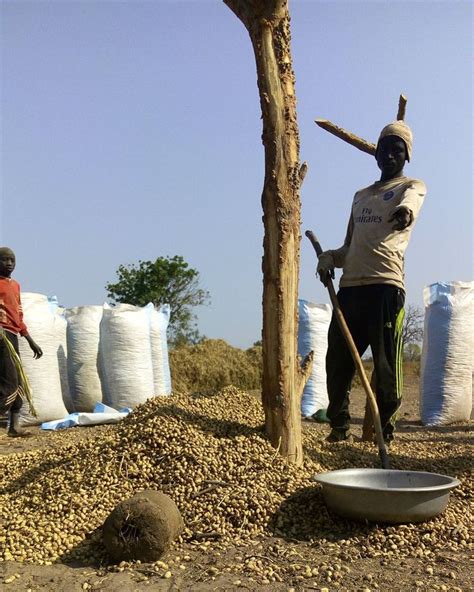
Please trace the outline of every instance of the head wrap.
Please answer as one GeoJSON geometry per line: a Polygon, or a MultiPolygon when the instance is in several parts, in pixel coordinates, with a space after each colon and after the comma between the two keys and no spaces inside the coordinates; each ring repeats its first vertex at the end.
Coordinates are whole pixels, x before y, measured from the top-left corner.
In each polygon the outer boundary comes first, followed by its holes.
{"type": "Polygon", "coordinates": [[[377,149],[379,143],[381,139],[387,136],[396,136],[400,138],[405,142],[407,153],[407,161],[410,161],[412,152],[413,136],[412,132],[408,125],[402,120],[398,120],[389,124],[383,128],[380,134],[377,144],[377,149]]]}

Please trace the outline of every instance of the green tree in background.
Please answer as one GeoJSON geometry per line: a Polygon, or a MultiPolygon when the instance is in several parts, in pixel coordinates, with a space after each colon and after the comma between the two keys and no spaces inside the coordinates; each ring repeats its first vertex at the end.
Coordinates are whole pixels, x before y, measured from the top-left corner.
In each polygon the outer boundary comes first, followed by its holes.
{"type": "Polygon", "coordinates": [[[189,267],[181,256],[159,257],[154,261],[139,261],[138,264],[120,265],[117,271],[118,281],[114,283],[107,283],[105,287],[108,293],[108,297],[115,303],[126,303],[138,306],[144,306],[152,301],[156,308],[164,304],[169,304],[171,309],[171,315],[168,335],[170,343],[175,346],[184,344],[197,343],[201,338],[196,325],[196,316],[193,312],[193,307],[210,303],[210,296],[207,291],[199,287],[199,272],[189,267]]]}

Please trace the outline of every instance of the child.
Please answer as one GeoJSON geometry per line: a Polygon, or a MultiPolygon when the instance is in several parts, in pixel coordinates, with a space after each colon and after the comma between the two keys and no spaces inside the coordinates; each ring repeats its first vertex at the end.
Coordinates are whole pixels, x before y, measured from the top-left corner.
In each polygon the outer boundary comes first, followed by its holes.
{"type": "Polygon", "coordinates": [[[34,355],[34,359],[39,359],[43,354],[41,349],[30,336],[23,320],[23,314],[21,305],[19,284],[10,277],[15,268],[16,260],[15,255],[9,247],[0,247],[0,414],[9,413],[9,422],[8,435],[12,437],[24,436],[28,434],[18,430],[18,423],[19,413],[22,403],[23,386],[11,350],[11,345],[19,356],[18,335],[25,337],[34,355]]]}
{"type": "MultiPolygon", "coordinates": [[[[402,120],[386,125],[380,134],[375,155],[381,174],[380,180],[357,192],[354,197],[345,241],[341,248],[322,253],[318,262],[318,272],[322,282],[326,285],[328,277],[334,277],[334,267],[343,267],[338,296],[339,303],[360,355],[370,346],[374,361],[376,394],[385,442],[390,442],[393,438],[395,419],[401,400],[402,371],[401,367],[402,355],[401,332],[404,314],[404,257],[414,223],[421,208],[427,189],[422,181],[405,177],[403,173],[405,161],[410,161],[412,149],[412,131],[402,120]]],[[[329,404],[327,412],[332,428],[327,440],[332,443],[347,439],[350,420],[349,407],[349,393],[355,369],[350,353],[334,315],[329,330],[326,363],[329,404]]]]}

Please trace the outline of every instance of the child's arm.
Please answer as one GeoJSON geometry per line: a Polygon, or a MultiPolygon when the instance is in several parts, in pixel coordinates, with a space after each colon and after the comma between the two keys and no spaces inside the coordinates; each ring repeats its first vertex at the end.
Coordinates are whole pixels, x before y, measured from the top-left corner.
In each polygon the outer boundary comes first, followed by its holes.
{"type": "Polygon", "coordinates": [[[43,356],[43,352],[41,349],[31,337],[29,334],[25,334],[24,336],[28,343],[34,354],[34,359],[38,359],[43,356]]]}
{"type": "Polygon", "coordinates": [[[32,338],[29,334],[27,327],[24,321],[23,314],[23,310],[21,302],[20,288],[18,284],[18,309],[20,321],[20,335],[24,337],[27,341],[34,354],[34,359],[39,359],[43,354],[41,349],[32,338]]]}

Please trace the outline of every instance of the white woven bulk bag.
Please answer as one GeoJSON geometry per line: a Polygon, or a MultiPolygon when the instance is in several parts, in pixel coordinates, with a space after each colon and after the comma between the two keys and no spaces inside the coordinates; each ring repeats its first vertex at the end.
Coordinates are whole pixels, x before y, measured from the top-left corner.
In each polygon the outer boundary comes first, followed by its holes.
{"type": "Polygon", "coordinates": [[[455,422],[469,420],[472,408],[472,380],[474,340],[474,282],[439,282],[426,287],[423,294],[425,309],[424,333],[421,366],[420,393],[420,410],[421,420],[424,425],[445,425],[455,422]]]}
{"type": "Polygon", "coordinates": [[[100,339],[100,326],[103,310],[102,306],[88,305],[66,309],[67,330],[68,371],[69,385],[74,410],[78,412],[92,412],[96,404],[103,401],[103,396],[100,372],[99,343],[100,339]]]}
{"type": "Polygon", "coordinates": [[[55,326],[55,314],[48,300],[47,296],[34,293],[23,293],[21,296],[24,319],[29,332],[34,340],[42,348],[43,356],[39,359],[34,359],[32,351],[25,338],[19,337],[20,351],[22,363],[29,380],[32,392],[33,401],[38,417],[31,416],[28,404],[24,403],[21,407],[19,421],[21,426],[32,425],[38,425],[43,422],[59,419],[69,415],[63,401],[58,360],[58,341],[55,326]]]}
{"type": "Polygon", "coordinates": [[[113,307],[104,304],[103,314],[100,326],[100,348],[104,376],[105,396],[107,404],[118,410],[124,407],[135,407],[154,395],[153,372],[150,333],[152,305],[143,308],[125,304],[119,304],[113,307]]]}
{"type": "Polygon", "coordinates": [[[304,388],[301,405],[301,412],[303,417],[309,417],[321,409],[326,410],[329,403],[326,384],[326,368],[325,364],[328,341],[328,330],[332,314],[331,307],[327,304],[316,304],[303,300],[299,300],[298,347],[298,353],[303,360],[310,351],[314,351],[313,365],[311,374],[304,388]]]}
{"type": "Polygon", "coordinates": [[[152,359],[154,379],[154,395],[171,395],[171,378],[169,362],[167,338],[167,329],[170,317],[170,306],[165,304],[157,310],[153,309],[151,316],[151,343],[152,359]]]}
{"type": "Polygon", "coordinates": [[[74,407],[70,393],[68,376],[67,355],[67,321],[65,315],[65,309],[59,306],[57,298],[54,296],[48,299],[53,312],[54,312],[54,327],[57,343],[57,353],[61,388],[64,405],[69,413],[74,412],[74,407]]]}

